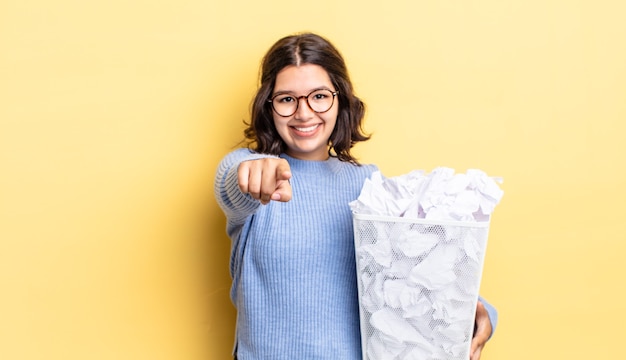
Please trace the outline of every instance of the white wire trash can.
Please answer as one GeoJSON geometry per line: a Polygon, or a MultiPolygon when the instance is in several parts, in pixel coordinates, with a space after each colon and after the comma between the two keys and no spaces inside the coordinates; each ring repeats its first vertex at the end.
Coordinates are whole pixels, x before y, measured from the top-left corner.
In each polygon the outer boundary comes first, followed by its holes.
{"type": "Polygon", "coordinates": [[[353,213],[362,347],[364,360],[468,360],[474,328],[475,315],[489,229],[489,222],[437,221],[361,214],[353,213]]]}

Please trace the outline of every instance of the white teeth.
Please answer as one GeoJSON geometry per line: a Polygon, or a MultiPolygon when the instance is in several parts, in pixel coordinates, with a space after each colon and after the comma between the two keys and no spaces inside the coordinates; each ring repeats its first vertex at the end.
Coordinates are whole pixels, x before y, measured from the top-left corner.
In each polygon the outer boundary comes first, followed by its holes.
{"type": "Polygon", "coordinates": [[[293,127],[297,130],[301,132],[310,132],[316,129],[319,125],[319,124],[304,128],[298,127],[293,127]]]}

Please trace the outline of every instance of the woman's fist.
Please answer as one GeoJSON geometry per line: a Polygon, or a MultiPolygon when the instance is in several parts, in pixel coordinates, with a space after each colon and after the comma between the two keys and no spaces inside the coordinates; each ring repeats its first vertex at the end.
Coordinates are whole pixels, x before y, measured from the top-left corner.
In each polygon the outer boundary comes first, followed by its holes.
{"type": "Polygon", "coordinates": [[[245,161],[240,164],[238,170],[238,182],[240,190],[244,193],[249,193],[253,198],[258,200],[265,205],[271,200],[285,202],[290,201],[292,194],[291,186],[289,182],[291,175],[290,167],[288,163],[285,159],[277,158],[265,158],[261,159],[245,161]]]}

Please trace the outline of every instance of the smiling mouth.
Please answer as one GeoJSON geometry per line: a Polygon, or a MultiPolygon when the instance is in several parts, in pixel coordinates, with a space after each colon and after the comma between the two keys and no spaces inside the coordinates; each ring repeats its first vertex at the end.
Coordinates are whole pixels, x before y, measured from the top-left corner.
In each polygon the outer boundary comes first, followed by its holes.
{"type": "Polygon", "coordinates": [[[320,125],[321,124],[318,124],[314,125],[306,127],[293,127],[294,129],[300,132],[311,132],[318,128],[320,125]]]}

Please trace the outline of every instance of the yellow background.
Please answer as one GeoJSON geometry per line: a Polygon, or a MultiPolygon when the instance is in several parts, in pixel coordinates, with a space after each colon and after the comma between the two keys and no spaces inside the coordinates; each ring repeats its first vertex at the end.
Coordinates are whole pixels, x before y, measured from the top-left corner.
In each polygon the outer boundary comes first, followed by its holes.
{"type": "Polygon", "coordinates": [[[212,197],[213,177],[218,161],[239,142],[256,85],[259,60],[275,39],[294,32],[312,30],[330,38],[345,55],[358,94],[369,104],[365,128],[375,135],[356,149],[361,161],[377,163],[387,176],[440,166],[484,169],[489,175],[503,176],[505,195],[493,218],[481,292],[499,308],[500,324],[482,359],[626,359],[626,323],[625,255],[626,153],[626,6],[622,1],[523,0],[315,1],[311,2],[183,0],[157,1],[1,0],[0,5],[0,360],[166,359],[229,359],[235,313],[229,299],[229,242],[224,231],[224,218],[212,197]]]}

